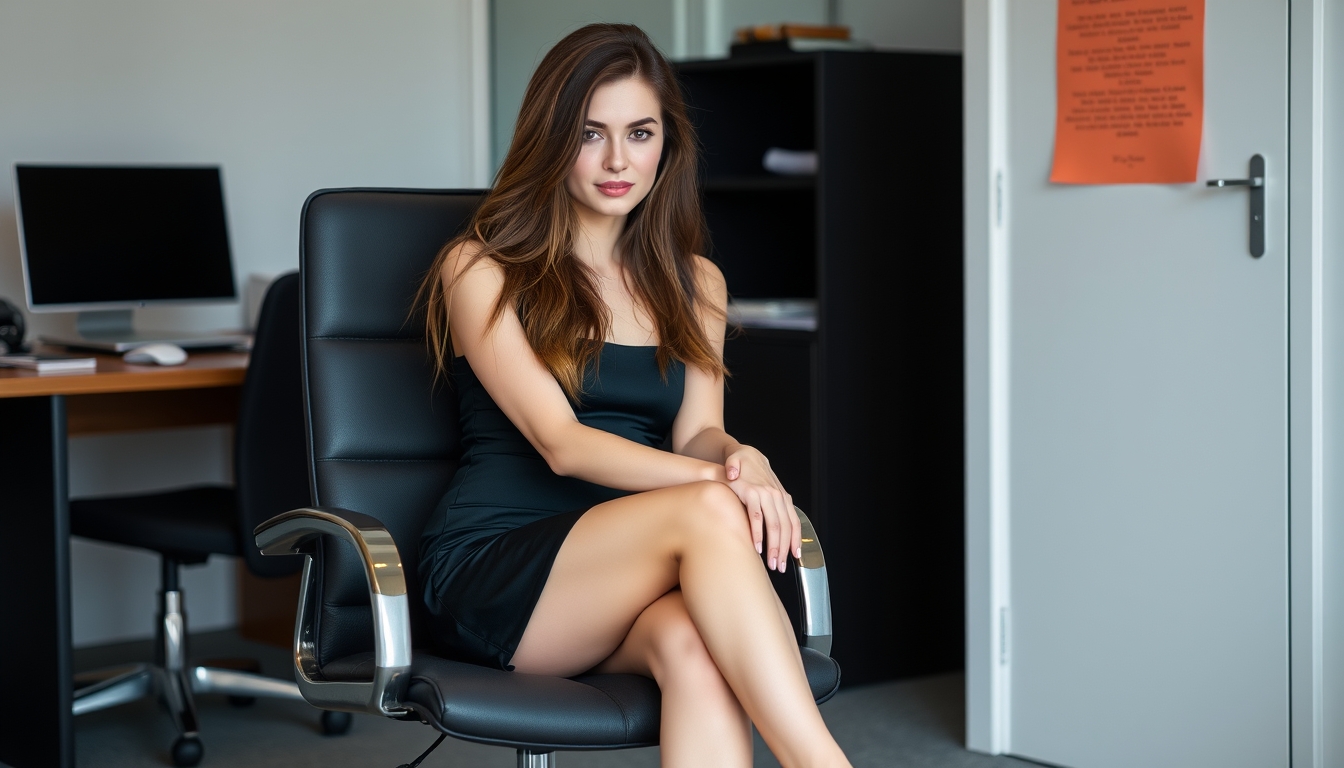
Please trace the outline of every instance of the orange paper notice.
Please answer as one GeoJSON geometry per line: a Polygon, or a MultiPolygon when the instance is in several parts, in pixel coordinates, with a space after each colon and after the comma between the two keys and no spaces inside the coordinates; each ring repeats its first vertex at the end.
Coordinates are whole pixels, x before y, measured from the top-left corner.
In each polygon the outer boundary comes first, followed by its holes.
{"type": "Polygon", "coordinates": [[[1195,181],[1202,133],[1203,99],[1204,0],[1058,0],[1057,73],[1057,118],[1052,182],[1087,184],[1140,183],[1186,183],[1195,181]]]}

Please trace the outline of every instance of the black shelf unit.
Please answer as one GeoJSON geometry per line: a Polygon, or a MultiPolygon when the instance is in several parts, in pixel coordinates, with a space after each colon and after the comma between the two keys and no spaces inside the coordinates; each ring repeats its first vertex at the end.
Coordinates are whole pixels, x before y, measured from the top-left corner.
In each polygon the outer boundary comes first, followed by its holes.
{"type": "MultiPolygon", "coordinates": [[[[724,416],[731,434],[763,450],[799,505],[811,514],[825,548],[833,604],[834,649],[848,685],[958,670],[964,666],[964,514],[961,59],[956,54],[826,51],[802,54],[684,62],[677,69],[703,146],[702,192],[717,262],[734,298],[807,298],[817,300],[817,331],[748,328],[728,342],[725,356],[731,372],[724,416]],[[815,177],[780,177],[763,170],[762,158],[769,147],[818,152],[819,169],[815,177]]],[[[781,592],[792,591],[792,575],[775,581],[781,592]]]]}

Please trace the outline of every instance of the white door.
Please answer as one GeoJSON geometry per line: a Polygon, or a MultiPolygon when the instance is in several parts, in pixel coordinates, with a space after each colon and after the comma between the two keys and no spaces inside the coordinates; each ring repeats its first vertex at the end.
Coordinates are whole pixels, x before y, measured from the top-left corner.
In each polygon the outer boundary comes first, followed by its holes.
{"type": "Polygon", "coordinates": [[[1210,189],[1203,183],[1179,185],[1071,186],[1048,184],[1054,133],[1056,3],[1049,0],[1009,0],[1007,19],[1007,187],[1009,282],[1009,586],[1010,752],[1069,768],[1263,768],[1288,765],[1287,266],[1288,0],[1208,0],[1206,7],[1206,96],[1201,171],[1206,177],[1245,178],[1252,155],[1265,157],[1266,246],[1261,259],[1249,254],[1247,188],[1210,189]]]}

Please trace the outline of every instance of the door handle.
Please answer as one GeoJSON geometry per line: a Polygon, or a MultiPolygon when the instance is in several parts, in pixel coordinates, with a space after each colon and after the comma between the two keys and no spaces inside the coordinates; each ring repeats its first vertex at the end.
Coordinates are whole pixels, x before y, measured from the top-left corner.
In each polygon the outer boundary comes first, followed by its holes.
{"type": "Polygon", "coordinates": [[[1207,186],[1215,188],[1234,187],[1247,187],[1249,194],[1249,252],[1253,257],[1258,258],[1264,255],[1264,193],[1265,171],[1264,157],[1256,153],[1249,161],[1248,179],[1212,179],[1207,181],[1207,186]]]}
{"type": "Polygon", "coordinates": [[[1207,186],[1214,187],[1239,186],[1263,187],[1264,181],[1262,175],[1248,179],[1213,179],[1207,181],[1207,186]]]}

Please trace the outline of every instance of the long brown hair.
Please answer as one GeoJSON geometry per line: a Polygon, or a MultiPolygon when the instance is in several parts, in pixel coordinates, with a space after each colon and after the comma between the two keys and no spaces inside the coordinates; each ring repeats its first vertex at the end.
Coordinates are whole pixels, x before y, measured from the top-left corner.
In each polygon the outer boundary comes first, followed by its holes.
{"type": "Polygon", "coordinates": [[[704,297],[698,287],[695,254],[705,253],[709,243],[697,182],[698,145],[673,69],[642,30],[630,24],[593,24],[576,30],[553,47],[541,61],[526,90],[511,145],[495,182],[463,233],[443,247],[422,284],[417,305],[426,308],[426,338],[440,374],[445,371],[451,348],[445,287],[440,276],[447,256],[458,244],[477,242],[481,247],[470,263],[488,256],[502,266],[505,282],[490,319],[493,324],[507,308],[517,311],[532,349],[573,399],[579,397],[585,366],[597,356],[610,328],[610,314],[589,271],[574,254],[572,244],[579,222],[564,183],[579,155],[584,124],[592,94],[601,84],[637,77],[651,87],[661,104],[665,139],[657,177],[646,198],[632,210],[617,246],[631,277],[632,293],[653,319],[659,335],[657,361],[663,375],[674,358],[719,376],[727,373],[695,314],[704,297]]]}

